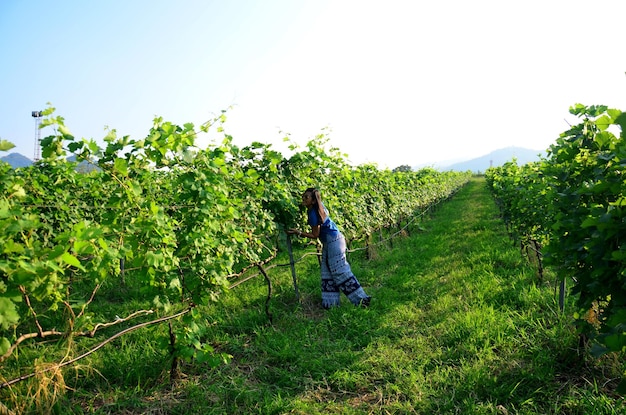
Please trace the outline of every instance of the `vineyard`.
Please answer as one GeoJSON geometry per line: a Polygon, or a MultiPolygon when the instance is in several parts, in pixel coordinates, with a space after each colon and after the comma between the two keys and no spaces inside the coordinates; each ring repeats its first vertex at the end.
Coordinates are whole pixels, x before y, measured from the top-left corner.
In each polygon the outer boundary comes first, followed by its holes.
{"type": "MultiPolygon", "coordinates": [[[[575,314],[582,341],[590,341],[591,350],[597,357],[612,352],[624,352],[626,345],[626,248],[625,242],[626,226],[626,113],[603,106],[588,107],[578,104],[569,110],[582,121],[564,132],[550,148],[546,160],[519,166],[514,161],[487,171],[487,182],[496,200],[511,235],[530,256],[536,259],[541,269],[544,263],[554,270],[561,284],[561,308],[567,285],[571,285],[571,293],[575,296],[578,310],[575,314]]],[[[622,383],[619,390],[626,391],[626,384],[622,383]]]]}
{"type": "MultiPolygon", "coordinates": [[[[197,128],[193,124],[176,125],[158,118],[145,138],[138,140],[109,131],[102,146],[93,139],[76,139],[53,108],[47,108],[42,126],[55,132],[41,141],[43,158],[30,167],[12,170],[7,164],[0,165],[0,390],[1,402],[19,402],[41,388],[42,379],[56,378],[62,384],[63,371],[128,333],[154,325],[167,325],[162,337],[146,339],[146,347],[166,349],[169,359],[163,368],[173,380],[181,375],[180,362],[206,363],[215,366],[231,358],[215,349],[205,334],[210,321],[205,314],[206,307],[219,303],[222,294],[231,287],[239,286],[245,273],[253,268],[268,278],[267,267],[293,241],[283,232],[287,227],[307,228],[299,202],[302,191],[308,187],[319,187],[333,218],[345,234],[350,247],[368,247],[376,236],[394,234],[416,215],[450,196],[469,181],[469,173],[439,172],[428,168],[415,172],[394,172],[371,165],[352,166],[338,149],[328,147],[328,135],[323,132],[301,148],[291,143],[289,158],[260,142],[239,148],[225,131],[226,113],[197,128]],[[195,145],[199,135],[213,131],[221,137],[202,149],[195,145]]],[[[13,146],[2,140],[0,150],[4,152],[13,146]]]]}

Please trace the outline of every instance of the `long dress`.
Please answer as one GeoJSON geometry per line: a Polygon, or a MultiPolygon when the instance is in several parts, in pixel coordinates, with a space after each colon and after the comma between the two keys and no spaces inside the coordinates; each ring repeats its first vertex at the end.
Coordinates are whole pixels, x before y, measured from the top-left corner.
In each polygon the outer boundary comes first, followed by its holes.
{"type": "Polygon", "coordinates": [[[337,227],[335,223],[331,220],[325,207],[326,214],[326,218],[323,224],[316,209],[310,209],[308,213],[308,223],[312,226],[320,225],[320,231],[319,238],[322,244],[321,277],[322,304],[324,308],[328,308],[340,305],[340,293],[343,292],[352,303],[356,305],[369,305],[370,297],[367,295],[355,276],[352,272],[346,256],[346,242],[344,237],[337,227]]]}

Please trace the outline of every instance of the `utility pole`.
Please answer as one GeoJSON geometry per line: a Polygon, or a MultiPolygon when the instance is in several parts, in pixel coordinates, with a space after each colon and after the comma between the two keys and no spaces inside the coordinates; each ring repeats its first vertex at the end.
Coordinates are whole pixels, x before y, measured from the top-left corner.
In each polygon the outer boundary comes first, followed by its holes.
{"type": "Polygon", "coordinates": [[[34,153],[34,157],[33,161],[36,162],[40,159],[41,149],[41,131],[40,127],[41,123],[41,119],[43,115],[43,111],[32,111],[31,115],[35,120],[35,138],[34,153]]]}

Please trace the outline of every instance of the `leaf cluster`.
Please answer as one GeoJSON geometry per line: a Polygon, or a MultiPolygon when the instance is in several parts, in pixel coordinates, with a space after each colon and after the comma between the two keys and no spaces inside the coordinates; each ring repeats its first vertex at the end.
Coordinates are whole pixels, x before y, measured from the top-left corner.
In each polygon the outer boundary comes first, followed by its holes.
{"type": "Polygon", "coordinates": [[[215,362],[228,358],[215,353],[206,336],[207,318],[200,310],[217,299],[229,285],[229,277],[252,265],[271,259],[278,252],[277,232],[291,226],[306,226],[306,216],[298,204],[303,190],[308,187],[320,188],[333,217],[351,239],[357,239],[409,217],[414,211],[449,196],[469,179],[468,174],[430,171],[396,173],[377,169],[375,165],[351,166],[339,150],[328,146],[328,135],[324,132],[309,141],[303,150],[292,144],[293,153],[288,159],[268,145],[256,142],[246,147],[234,146],[232,137],[224,132],[225,112],[196,129],[193,124],[176,125],[157,117],[145,138],[119,137],[114,129],[107,132],[102,146],[92,139],[77,139],[64,124],[64,120],[48,107],[42,127],[51,127],[55,132],[42,140],[42,159],[30,167],[13,170],[0,162],[0,333],[0,364],[14,354],[18,345],[32,339],[93,337],[99,329],[131,319],[118,314],[117,302],[138,304],[129,316],[144,318],[153,312],[162,315],[182,314],[170,324],[170,335],[156,340],[175,358],[215,362]],[[206,132],[215,127],[223,136],[203,149],[196,144],[198,135],[206,132]],[[79,169],[85,163],[92,168],[79,169]]]}
{"type": "Polygon", "coordinates": [[[546,261],[554,267],[560,279],[571,278],[574,283],[571,291],[576,295],[580,311],[577,315],[582,330],[594,336],[597,342],[593,352],[600,354],[612,351],[626,351],[626,246],[623,239],[626,231],[626,113],[601,105],[588,107],[578,103],[569,110],[580,118],[581,122],[562,133],[549,150],[547,159],[541,162],[520,167],[509,164],[499,168],[491,169],[487,174],[489,185],[501,206],[504,215],[521,233],[538,235],[546,241],[546,261]]]}

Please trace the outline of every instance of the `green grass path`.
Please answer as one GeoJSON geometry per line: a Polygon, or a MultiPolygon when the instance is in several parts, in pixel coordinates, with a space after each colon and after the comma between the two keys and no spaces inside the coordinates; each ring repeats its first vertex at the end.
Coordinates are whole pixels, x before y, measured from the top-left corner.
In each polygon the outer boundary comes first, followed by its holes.
{"type": "MultiPolygon", "coordinates": [[[[605,364],[580,358],[576,349],[577,339],[568,316],[558,313],[553,286],[538,284],[535,270],[525,262],[508,237],[483,180],[474,179],[449,201],[444,203],[406,237],[395,239],[392,247],[380,247],[375,260],[366,260],[361,253],[351,257],[353,270],[373,299],[370,309],[353,308],[343,296],[343,306],[326,312],[319,305],[319,269],[314,258],[297,265],[302,301],[295,303],[289,270],[270,273],[276,289],[272,300],[273,324],[267,323],[263,310],[266,290],[261,279],[233,290],[213,313],[214,331],[208,334],[218,350],[233,355],[232,363],[213,369],[191,365],[186,367],[187,379],[167,394],[157,394],[163,413],[242,414],[558,414],[621,413],[622,402],[608,394],[615,383],[605,364]]],[[[153,396],[142,401],[149,409],[153,396]]],[[[137,395],[125,401],[137,403],[137,395]]]]}

